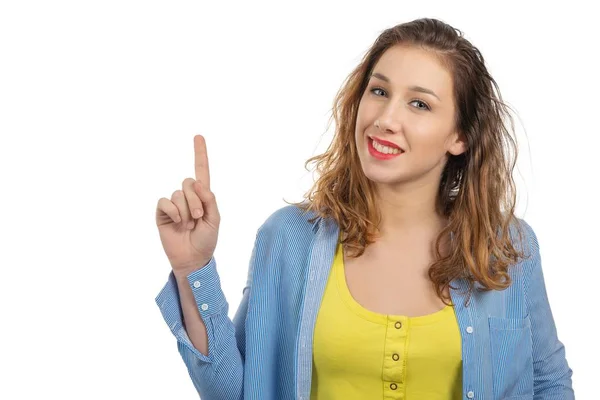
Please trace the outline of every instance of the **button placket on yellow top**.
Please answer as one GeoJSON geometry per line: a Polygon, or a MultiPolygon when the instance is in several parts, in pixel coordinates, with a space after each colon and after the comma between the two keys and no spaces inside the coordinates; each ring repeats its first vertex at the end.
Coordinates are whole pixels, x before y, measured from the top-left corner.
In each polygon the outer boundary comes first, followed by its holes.
{"type": "Polygon", "coordinates": [[[410,322],[408,317],[389,315],[387,319],[387,330],[385,339],[384,358],[382,375],[383,385],[384,399],[395,400],[404,399],[405,390],[406,366],[407,353],[408,349],[409,329],[410,322]]]}

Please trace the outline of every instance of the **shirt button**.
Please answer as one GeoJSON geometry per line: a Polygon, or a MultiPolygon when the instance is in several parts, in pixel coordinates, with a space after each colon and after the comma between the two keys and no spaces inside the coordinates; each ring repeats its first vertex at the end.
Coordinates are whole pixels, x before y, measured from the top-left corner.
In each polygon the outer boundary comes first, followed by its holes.
{"type": "Polygon", "coordinates": [[[205,311],[209,308],[208,304],[205,303],[201,305],[201,309],[204,311],[205,311]]]}
{"type": "Polygon", "coordinates": [[[467,394],[467,397],[471,399],[474,398],[474,393],[473,391],[469,391],[467,394]]]}
{"type": "Polygon", "coordinates": [[[197,288],[201,286],[201,283],[199,281],[195,281],[193,284],[194,287],[197,288]]]}
{"type": "Polygon", "coordinates": [[[395,324],[395,328],[398,329],[400,329],[402,327],[402,323],[399,321],[398,320],[395,324]]]}
{"type": "Polygon", "coordinates": [[[398,361],[399,359],[399,355],[397,354],[393,354],[392,356],[393,360],[398,361]]]}
{"type": "Polygon", "coordinates": [[[472,326],[468,326],[466,329],[467,333],[473,333],[473,328],[472,326]]]}
{"type": "Polygon", "coordinates": [[[390,387],[392,390],[396,390],[397,389],[397,385],[394,383],[393,382],[390,386],[390,387]]]}

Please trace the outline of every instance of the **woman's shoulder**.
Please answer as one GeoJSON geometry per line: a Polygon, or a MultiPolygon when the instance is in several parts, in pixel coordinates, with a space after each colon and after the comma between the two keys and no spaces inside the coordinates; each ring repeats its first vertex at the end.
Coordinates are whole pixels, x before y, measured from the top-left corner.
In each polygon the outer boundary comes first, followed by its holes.
{"type": "Polygon", "coordinates": [[[519,257],[519,261],[509,269],[509,273],[515,282],[519,280],[524,288],[529,286],[531,277],[536,274],[536,270],[541,270],[541,265],[540,248],[537,236],[531,225],[523,218],[515,217],[514,221],[511,225],[509,230],[511,239],[513,246],[517,251],[522,252],[523,257],[519,257]]]}
{"type": "Polygon", "coordinates": [[[535,253],[539,249],[539,245],[536,233],[532,227],[524,218],[515,217],[513,223],[511,223],[509,230],[513,245],[519,250],[523,251],[527,254],[535,253]]]}
{"type": "Polygon", "coordinates": [[[311,210],[306,210],[296,205],[286,205],[276,210],[269,215],[259,229],[259,233],[268,234],[282,234],[305,235],[313,235],[319,219],[315,212],[311,210]]]}

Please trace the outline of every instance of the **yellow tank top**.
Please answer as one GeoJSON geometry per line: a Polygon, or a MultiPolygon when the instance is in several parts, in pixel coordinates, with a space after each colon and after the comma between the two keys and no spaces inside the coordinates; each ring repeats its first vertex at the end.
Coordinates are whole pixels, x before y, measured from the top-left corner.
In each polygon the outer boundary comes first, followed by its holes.
{"type": "Polygon", "coordinates": [[[343,261],[343,246],[338,243],[332,267],[318,314],[313,337],[313,369],[311,391],[311,400],[395,399],[412,400],[422,399],[433,400],[462,399],[462,373],[461,338],[458,324],[452,306],[447,306],[436,313],[415,317],[379,314],[362,307],[352,296],[346,283],[343,261]]]}

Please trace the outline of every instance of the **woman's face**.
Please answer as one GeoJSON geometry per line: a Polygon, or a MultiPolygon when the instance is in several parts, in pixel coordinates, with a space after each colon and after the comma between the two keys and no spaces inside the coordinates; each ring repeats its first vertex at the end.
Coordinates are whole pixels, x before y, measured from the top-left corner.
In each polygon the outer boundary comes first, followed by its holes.
{"type": "Polygon", "coordinates": [[[366,89],[360,101],[356,122],[355,139],[362,168],[366,176],[379,185],[390,185],[396,187],[405,183],[434,184],[438,183],[449,154],[458,155],[465,151],[464,142],[460,141],[455,129],[454,119],[455,111],[452,76],[433,55],[420,48],[398,45],[388,49],[381,57],[374,67],[366,89]],[[390,147],[381,147],[382,140],[389,142],[402,150],[390,150],[390,147]],[[398,153],[382,155],[382,153],[398,153]],[[375,126],[377,120],[379,128],[375,126]]]}

